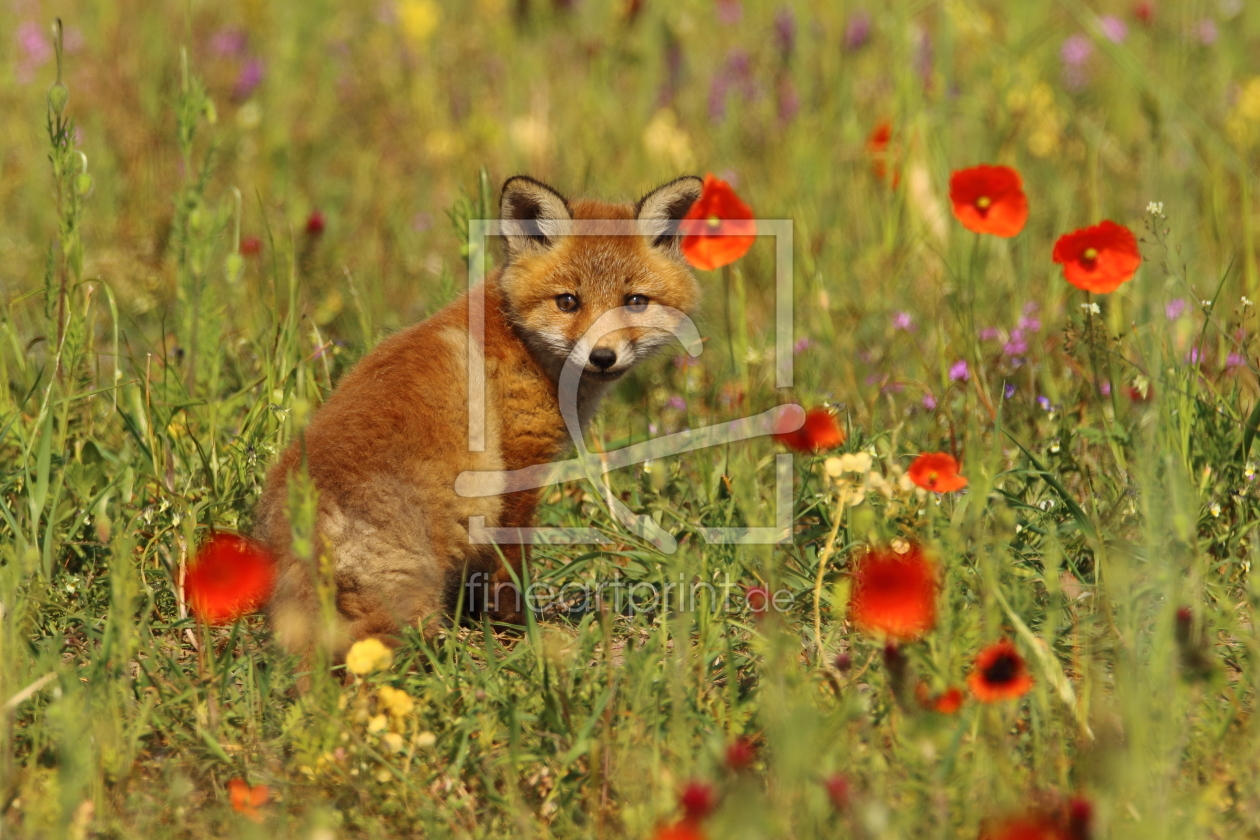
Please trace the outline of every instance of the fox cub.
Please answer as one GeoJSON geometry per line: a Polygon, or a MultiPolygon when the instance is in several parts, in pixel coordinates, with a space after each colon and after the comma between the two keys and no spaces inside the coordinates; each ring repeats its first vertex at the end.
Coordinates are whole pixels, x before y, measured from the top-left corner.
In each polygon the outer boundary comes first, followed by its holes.
{"type": "Polygon", "coordinates": [[[557,391],[565,364],[581,366],[575,408],[584,426],[608,385],[672,338],[665,312],[679,319],[698,304],[699,287],[681,255],[678,224],[701,193],[701,180],[686,176],[656,189],[632,205],[568,199],[536,180],[518,176],[504,183],[500,205],[507,260],[484,283],[429,318],[385,340],[346,375],[306,428],[270,471],[257,513],[255,533],[278,559],[278,578],[269,613],[277,641],[289,651],[307,654],[317,642],[328,645],[337,662],[354,641],[375,635],[387,642],[408,624],[432,633],[460,599],[462,583],[478,571],[492,581],[482,602],[464,607],[501,622],[522,624],[524,606],[503,560],[518,572],[526,556],[525,546],[477,544],[470,540],[469,517],[483,517],[486,528],[523,528],[532,523],[540,491],[527,489],[468,498],[454,491],[461,472],[509,471],[554,461],[570,442],[557,391]],[[288,515],[288,480],[303,461],[318,492],[316,546],[332,565],[337,619],[332,638],[323,637],[312,561],[293,556],[288,515]],[[484,420],[483,446],[470,446],[470,358],[476,399],[484,420]],[[470,297],[484,303],[484,328],[470,332],[470,297]]]}

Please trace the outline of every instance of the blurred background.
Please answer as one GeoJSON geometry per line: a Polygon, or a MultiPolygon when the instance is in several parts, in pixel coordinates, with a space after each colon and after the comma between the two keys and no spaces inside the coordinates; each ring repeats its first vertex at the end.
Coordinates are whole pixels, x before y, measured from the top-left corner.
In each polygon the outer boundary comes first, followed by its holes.
{"type": "MultiPolygon", "coordinates": [[[[1148,201],[1163,198],[1174,221],[1201,203],[1181,252],[1215,270],[1233,262],[1256,285],[1255,203],[1242,204],[1260,136],[1260,20],[1239,1],[985,3],[968,0],[916,3],[516,0],[390,0],[364,4],[236,2],[153,4],[123,0],[56,4],[10,0],[0,13],[0,285],[9,296],[30,288],[42,272],[58,217],[46,161],[45,96],[57,73],[50,23],[56,14],[65,21],[64,75],[77,144],[95,181],[83,224],[87,275],[111,283],[125,318],[157,323],[177,301],[172,230],[181,189],[195,177],[205,201],[216,206],[238,188],[245,288],[251,288],[279,253],[302,256],[300,297],[316,324],[342,336],[363,326],[347,320],[347,272],[370,302],[373,330],[407,324],[450,297],[462,243],[447,214],[477,192],[484,167],[493,199],[506,176],[528,172],[567,193],[632,199],[682,172],[713,172],[731,181],[759,215],[796,221],[798,289],[822,309],[803,313],[802,338],[855,334],[838,349],[862,353],[891,333],[888,320],[863,325],[853,309],[911,310],[942,278],[940,256],[961,233],[948,218],[947,181],[950,170],[990,160],[1014,164],[1032,185],[1031,258],[1020,264],[1019,288],[1000,282],[986,293],[1015,319],[1029,301],[1054,306],[1064,290],[1044,255],[1057,234],[1110,215],[1135,227],[1148,201]],[[177,137],[176,107],[186,68],[212,102],[184,160],[177,137]]],[[[226,224],[213,244],[219,253],[234,246],[226,224]]]]}

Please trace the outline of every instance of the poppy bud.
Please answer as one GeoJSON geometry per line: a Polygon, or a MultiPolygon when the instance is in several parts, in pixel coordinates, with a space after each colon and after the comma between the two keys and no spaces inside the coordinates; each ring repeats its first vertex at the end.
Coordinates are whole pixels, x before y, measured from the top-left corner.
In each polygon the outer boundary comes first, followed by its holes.
{"type": "Polygon", "coordinates": [[[49,108],[58,119],[63,115],[66,106],[68,102],[68,90],[64,84],[59,81],[50,87],[47,98],[49,108]]]}

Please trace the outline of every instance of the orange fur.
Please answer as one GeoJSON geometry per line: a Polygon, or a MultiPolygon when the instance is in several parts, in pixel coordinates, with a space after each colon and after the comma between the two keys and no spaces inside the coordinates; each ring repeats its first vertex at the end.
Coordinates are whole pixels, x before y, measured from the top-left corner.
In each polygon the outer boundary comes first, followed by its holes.
{"type": "MultiPolygon", "coordinates": [[[[566,200],[540,183],[516,177],[505,184],[502,209],[509,231],[506,263],[485,282],[485,339],[472,355],[485,360],[485,451],[472,452],[468,444],[468,294],[463,295],[435,315],[385,340],[348,373],[305,430],[270,471],[257,513],[256,534],[276,555],[280,572],[269,612],[279,643],[291,651],[308,653],[317,640],[319,609],[311,562],[292,555],[287,481],[303,460],[318,494],[317,543],[332,562],[337,617],[332,638],[322,640],[339,660],[351,642],[374,634],[388,641],[405,625],[431,632],[459,598],[464,577],[478,571],[491,577],[488,602],[465,605],[500,621],[520,623],[523,607],[495,546],[469,543],[469,516],[484,516],[486,527],[528,527],[539,499],[537,489],[481,498],[461,498],[452,487],[461,471],[511,470],[555,460],[570,443],[557,398],[557,379],[569,351],[597,317],[624,305],[636,293],[686,313],[698,302],[698,287],[678,252],[674,226],[699,194],[699,179],[680,179],[652,192],[635,206],[566,200]],[[610,236],[588,220],[637,220],[655,231],[645,236],[610,236]],[[548,222],[571,222],[579,236],[547,233],[548,222]],[[560,295],[575,295],[581,306],[566,313],[558,303],[560,295]]],[[[577,351],[609,350],[617,359],[607,368],[586,357],[579,395],[579,416],[588,421],[607,383],[665,342],[664,331],[630,324],[577,351]]],[[[521,545],[496,547],[517,572],[528,554],[521,545]]]]}

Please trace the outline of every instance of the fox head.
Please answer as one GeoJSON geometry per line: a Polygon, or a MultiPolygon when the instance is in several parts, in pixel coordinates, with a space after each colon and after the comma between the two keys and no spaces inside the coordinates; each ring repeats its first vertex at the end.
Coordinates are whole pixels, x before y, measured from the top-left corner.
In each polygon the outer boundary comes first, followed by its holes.
{"type": "Polygon", "coordinates": [[[695,177],[682,177],[656,189],[634,204],[610,204],[591,200],[569,201],[547,185],[520,175],[505,182],[501,202],[502,230],[506,240],[507,261],[498,281],[509,317],[543,363],[556,372],[569,360],[583,366],[583,378],[611,382],[673,338],[670,326],[694,309],[700,297],[699,287],[681,253],[678,224],[701,194],[702,181],[695,177]]]}

